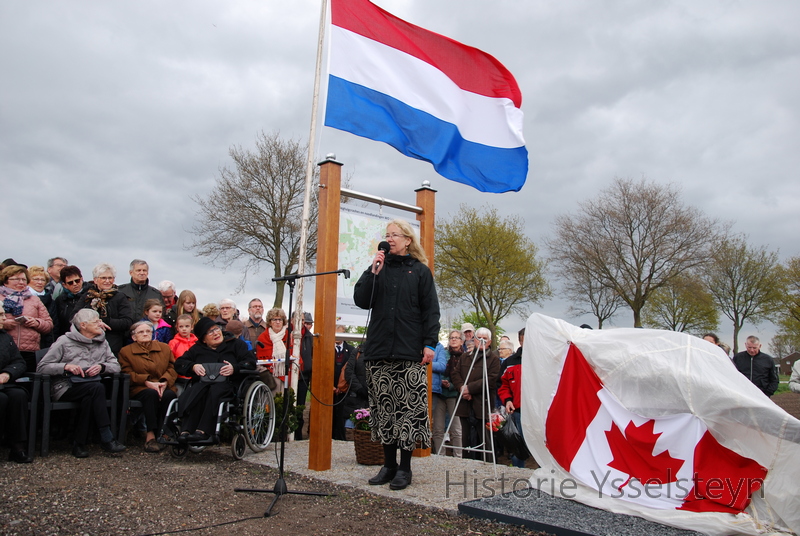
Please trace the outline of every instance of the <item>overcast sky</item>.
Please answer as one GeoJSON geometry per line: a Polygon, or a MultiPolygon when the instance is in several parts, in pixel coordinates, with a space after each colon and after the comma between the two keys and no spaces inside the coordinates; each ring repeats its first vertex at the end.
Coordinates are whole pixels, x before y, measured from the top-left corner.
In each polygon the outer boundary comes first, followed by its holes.
{"type": "MultiPolygon", "coordinates": [[[[230,166],[230,146],[252,147],[259,130],[303,138],[308,137],[320,0],[79,2],[28,1],[0,3],[0,171],[5,229],[1,255],[32,265],[61,254],[88,274],[97,262],[110,262],[118,267],[117,283],[127,282],[127,263],[136,256],[150,261],[152,284],[168,278],[197,293],[200,305],[232,296],[244,311],[247,299],[259,295],[269,304],[273,290],[267,269],[236,295],[240,267],[210,267],[188,250],[196,209],[189,196],[208,194],[220,166],[230,166]]],[[[749,234],[752,243],[780,250],[782,258],[799,255],[800,132],[797,126],[800,106],[800,3],[793,1],[558,2],[505,0],[377,0],[377,4],[400,17],[493,54],[511,70],[521,86],[530,172],[521,193],[485,194],[437,176],[429,164],[407,158],[388,146],[320,126],[316,154],[336,153],[354,189],[413,204],[415,188],[428,179],[438,191],[437,218],[448,218],[462,203],[498,207],[502,213],[522,215],[530,238],[539,244],[552,233],[552,220],[608,186],[614,177],[640,177],[681,186],[685,201],[749,234]]],[[[589,319],[570,319],[565,301],[556,298],[533,310],[579,323],[589,319]]],[[[512,317],[502,324],[508,332],[521,328],[524,320],[512,317]]],[[[613,324],[632,326],[632,315],[625,309],[613,324]]],[[[768,336],[774,327],[744,328],[768,336]]],[[[306,309],[314,308],[308,288],[306,309]]],[[[733,332],[725,321],[722,334],[733,332]]]]}

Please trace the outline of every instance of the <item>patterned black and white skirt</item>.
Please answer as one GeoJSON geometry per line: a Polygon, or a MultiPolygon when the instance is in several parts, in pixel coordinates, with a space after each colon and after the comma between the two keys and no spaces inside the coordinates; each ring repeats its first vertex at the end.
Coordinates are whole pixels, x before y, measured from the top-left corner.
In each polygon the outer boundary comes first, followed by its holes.
{"type": "Polygon", "coordinates": [[[427,379],[426,367],[420,363],[406,360],[366,360],[365,364],[368,386],[372,440],[385,444],[395,444],[401,449],[430,448],[431,436],[428,412],[427,379]]]}

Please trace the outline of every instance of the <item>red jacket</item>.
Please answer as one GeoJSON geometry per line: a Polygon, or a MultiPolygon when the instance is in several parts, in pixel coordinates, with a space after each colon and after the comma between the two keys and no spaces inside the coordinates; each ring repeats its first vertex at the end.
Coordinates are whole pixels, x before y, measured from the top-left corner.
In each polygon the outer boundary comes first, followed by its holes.
{"type": "MultiPolygon", "coordinates": [[[[258,337],[256,345],[256,354],[258,364],[264,364],[263,361],[273,359],[273,345],[270,334],[273,331],[269,328],[258,337]]],[[[284,375],[284,365],[282,361],[280,364],[266,364],[267,368],[277,377],[283,379],[284,375]]],[[[289,332],[287,328],[283,340],[287,353],[292,354],[293,346],[289,338],[289,332]]],[[[299,366],[302,371],[302,359],[299,366]]]]}
{"type": "Polygon", "coordinates": [[[176,334],[174,338],[168,343],[176,359],[180,357],[197,342],[197,338],[192,332],[188,340],[179,334],[176,334]]]}
{"type": "Polygon", "coordinates": [[[522,364],[521,366],[521,360],[512,354],[507,360],[507,367],[501,378],[501,385],[498,390],[498,396],[503,404],[511,400],[517,410],[521,407],[522,364]]]}

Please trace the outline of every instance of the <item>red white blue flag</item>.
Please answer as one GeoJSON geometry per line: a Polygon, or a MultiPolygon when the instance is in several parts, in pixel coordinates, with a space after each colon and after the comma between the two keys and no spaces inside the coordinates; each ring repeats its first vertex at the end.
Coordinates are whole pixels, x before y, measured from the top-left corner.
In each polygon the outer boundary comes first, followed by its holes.
{"type": "Polygon", "coordinates": [[[521,395],[521,423],[527,447],[540,466],[529,480],[533,488],[596,507],[713,535],[767,534],[773,531],[800,532],[800,463],[800,421],[778,407],[735,368],[726,354],[716,345],[684,333],[645,329],[581,329],[566,322],[535,313],[527,320],[523,352],[521,395]]]}
{"type": "Polygon", "coordinates": [[[528,158],[522,133],[521,92],[512,74],[491,55],[401,20],[366,0],[331,0],[329,72],[325,125],[388,144],[407,156],[430,162],[440,175],[483,191],[497,193],[520,190],[527,176],[528,158]]]}

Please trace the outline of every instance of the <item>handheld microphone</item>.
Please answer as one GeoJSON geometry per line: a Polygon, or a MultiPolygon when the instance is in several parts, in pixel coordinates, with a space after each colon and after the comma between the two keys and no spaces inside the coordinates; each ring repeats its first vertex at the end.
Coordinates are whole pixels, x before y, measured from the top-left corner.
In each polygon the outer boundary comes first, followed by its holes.
{"type": "MultiPolygon", "coordinates": [[[[385,255],[389,253],[391,247],[389,243],[387,241],[384,241],[380,242],[377,249],[380,251],[383,251],[385,255]]],[[[376,268],[380,266],[382,262],[376,262],[376,268]]]]}

